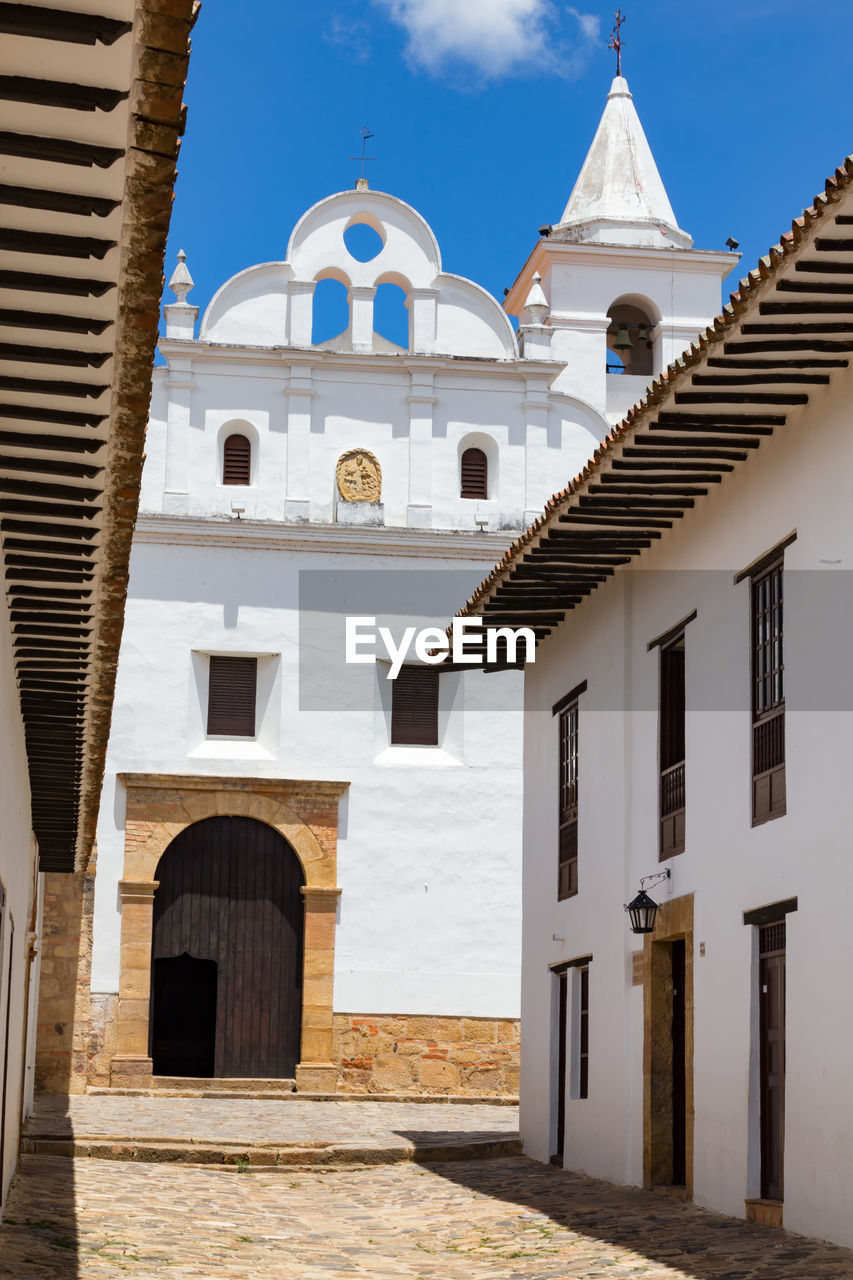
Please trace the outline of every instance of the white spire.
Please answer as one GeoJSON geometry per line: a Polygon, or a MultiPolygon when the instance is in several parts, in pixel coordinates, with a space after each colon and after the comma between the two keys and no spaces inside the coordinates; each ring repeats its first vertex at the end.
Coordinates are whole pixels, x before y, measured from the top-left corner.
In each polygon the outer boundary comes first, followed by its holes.
{"type": "Polygon", "coordinates": [[[166,337],[193,340],[195,324],[200,309],[187,302],[187,295],[195,286],[186,264],[186,255],[182,249],[177,254],[178,263],[169,282],[169,286],[178,301],[164,305],[164,313],[166,321],[166,337]]]}
{"type": "Polygon", "coordinates": [[[186,264],[186,253],[181,249],[177,255],[178,263],[169,282],[169,287],[173,292],[180,304],[186,303],[187,294],[194,288],[194,283],[186,264]]]}
{"type": "Polygon", "coordinates": [[[633,102],[626,79],[620,76],[613,80],[603,115],[581,171],[556,230],[568,232],[564,238],[583,242],[616,244],[637,247],[667,247],[690,248],[693,239],[679,228],[633,102]]]}
{"type": "Polygon", "coordinates": [[[532,285],[524,305],[524,324],[543,324],[549,313],[550,309],[547,299],[541,285],[541,276],[537,271],[532,278],[532,285]]]}

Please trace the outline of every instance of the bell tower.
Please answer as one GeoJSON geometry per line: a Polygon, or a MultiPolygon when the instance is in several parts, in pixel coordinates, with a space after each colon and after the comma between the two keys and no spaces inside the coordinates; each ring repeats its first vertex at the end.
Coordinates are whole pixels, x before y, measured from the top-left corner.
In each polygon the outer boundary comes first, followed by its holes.
{"type": "Polygon", "coordinates": [[[540,228],[540,238],[503,304],[510,314],[521,316],[535,283],[544,295],[549,313],[540,322],[551,328],[550,357],[565,364],[553,387],[583,401],[613,424],[640,398],[646,385],[673,361],[720,310],[720,283],[740,258],[735,253],[694,249],[692,237],[679,227],[624,76],[614,78],[596,134],[559,222],[540,228]]]}

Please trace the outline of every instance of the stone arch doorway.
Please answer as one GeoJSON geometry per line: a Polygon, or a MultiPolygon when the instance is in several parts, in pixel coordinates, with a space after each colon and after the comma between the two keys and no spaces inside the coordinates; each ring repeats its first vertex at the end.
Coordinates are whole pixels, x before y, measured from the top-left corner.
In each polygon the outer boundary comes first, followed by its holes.
{"type": "Polygon", "coordinates": [[[337,886],[338,801],[350,784],[346,782],[159,774],[125,773],[117,775],[125,790],[125,857],[122,877],[118,882],[121,929],[118,998],[112,1025],[107,1029],[112,1041],[109,1080],[113,1087],[145,1089],[152,1087],[151,1028],[150,1024],[154,898],[159,886],[156,873],[165,852],[181,834],[194,825],[214,817],[251,818],[280,836],[297,857],[303,874],[304,936],[300,1058],[294,1074],[299,1091],[335,1092],[338,1070],[333,1058],[333,1002],[336,909],[341,890],[337,886]]]}
{"type": "Polygon", "coordinates": [[[157,865],[152,927],[151,1051],[154,1075],[275,1078],[293,1078],[299,1057],[302,1003],[304,916],[304,877],[298,857],[286,839],[270,826],[251,817],[215,816],[191,824],[171,842],[157,865]]]}

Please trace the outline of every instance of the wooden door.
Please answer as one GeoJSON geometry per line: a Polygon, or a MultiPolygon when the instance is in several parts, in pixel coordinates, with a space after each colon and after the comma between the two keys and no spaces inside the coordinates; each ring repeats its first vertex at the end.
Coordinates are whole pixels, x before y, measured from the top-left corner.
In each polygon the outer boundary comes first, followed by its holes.
{"type": "Polygon", "coordinates": [[[672,1183],[676,1186],[684,1186],[686,1181],[686,1060],[685,939],[677,939],[671,944],[672,962],[672,1007],[671,1026],[672,1048],[672,1183]]]}
{"type": "Polygon", "coordinates": [[[218,964],[213,960],[197,959],[185,953],[178,957],[157,958],[153,962],[153,990],[151,1052],[155,1074],[169,1076],[214,1077],[217,1015],[218,964]]]}
{"type": "Polygon", "coordinates": [[[567,1054],[568,1008],[568,973],[564,971],[557,975],[558,987],[558,1015],[557,1022],[558,1044],[556,1092],[556,1135],[555,1150],[551,1157],[551,1162],[562,1166],[565,1146],[567,1054]]]}
{"type": "Polygon", "coordinates": [[[304,880],[298,858],[286,840],[272,828],[247,817],[215,817],[194,824],[179,835],[165,852],[154,875],[159,883],[154,902],[151,1032],[155,1074],[171,1074],[164,1066],[182,1057],[193,1069],[188,1074],[202,1075],[208,1059],[202,1046],[207,1034],[201,1007],[190,1037],[176,1035],[176,1009],[215,1000],[212,1074],[217,1077],[291,1078],[300,1055],[304,910],[301,891],[304,880]],[[199,961],[214,962],[216,969],[205,968],[199,961]],[[183,963],[162,967],[164,959],[183,963]],[[156,1036],[166,1029],[171,1040],[156,1036]]]}
{"type": "Polygon", "coordinates": [[[783,1165],[784,1160],[785,1036],[785,936],[786,928],[784,920],[760,929],[759,985],[760,1013],[760,1118],[761,1146],[761,1196],[766,1199],[782,1201],[784,1188],[783,1165]]]}

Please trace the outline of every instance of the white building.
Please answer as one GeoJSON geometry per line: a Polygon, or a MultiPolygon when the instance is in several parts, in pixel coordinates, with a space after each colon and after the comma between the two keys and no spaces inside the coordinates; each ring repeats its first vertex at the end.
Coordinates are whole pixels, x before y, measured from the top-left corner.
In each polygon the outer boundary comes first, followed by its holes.
{"type": "Polygon", "coordinates": [[[467,610],[494,621],[523,609],[541,626],[536,660],[525,667],[522,1129],[527,1154],[617,1182],[672,1188],[724,1213],[781,1225],[800,1232],[853,1245],[849,1195],[853,1166],[853,1048],[847,1011],[853,951],[848,917],[853,881],[848,854],[849,769],[853,703],[848,648],[853,620],[850,409],[853,338],[853,157],[734,295],[733,302],[679,364],[658,380],[570,487],[559,494],[472,598],[467,610]],[[653,931],[642,937],[630,931],[623,908],[644,887],[659,909],[653,931]],[[549,584],[544,603],[533,598],[533,582],[549,584]]]}
{"type": "Polygon", "coordinates": [[[445,670],[410,662],[393,682],[387,665],[344,664],[344,615],[393,621],[395,637],[419,618],[440,623],[559,484],[575,474],[605,435],[615,379],[606,375],[607,308],[620,297],[636,309],[616,320],[649,368],[713,315],[732,255],[697,253],[675,222],[658,177],[650,205],[607,213],[613,174],[632,158],[645,191],[654,166],[624,84],[618,81],[562,227],[541,241],[515,287],[510,309],[523,315],[518,337],[501,307],[475,283],[444,271],[434,233],[409,205],[359,184],[312,207],[295,226],[283,262],[253,266],[222,285],[200,322],[187,296],[193,284],[181,255],[155,387],[100,828],[93,936],[90,1083],[147,1085],[164,1076],[295,1078],[299,1089],[512,1094],[517,1090],[520,929],[521,676],[445,670]],[[314,290],[329,279],[347,289],[350,321],[342,334],[314,343],[314,290]],[[386,285],[404,291],[409,342],[399,346],[374,332],[374,297],[386,285]],[[602,201],[584,197],[593,173],[608,179],[602,201]],[[250,864],[261,878],[247,890],[237,880],[250,864]],[[612,141],[605,162],[597,160],[602,135],[612,141]],[[373,231],[372,252],[351,238],[373,231]],[[276,902],[271,916],[256,906],[265,897],[276,902]]]}

